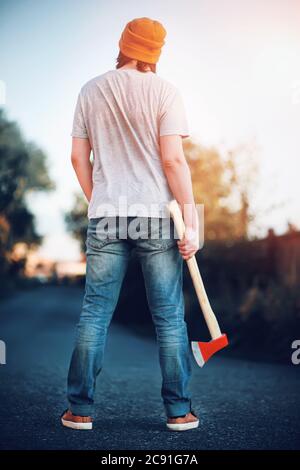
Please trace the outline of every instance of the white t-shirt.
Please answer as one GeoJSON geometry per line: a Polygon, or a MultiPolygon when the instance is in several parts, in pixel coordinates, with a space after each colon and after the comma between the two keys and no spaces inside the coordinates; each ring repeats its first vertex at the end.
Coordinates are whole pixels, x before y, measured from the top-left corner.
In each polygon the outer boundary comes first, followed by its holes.
{"type": "Polygon", "coordinates": [[[89,138],[93,153],[93,189],[87,217],[94,218],[111,215],[128,216],[165,217],[169,216],[166,206],[173,198],[162,168],[159,143],[159,136],[176,134],[189,138],[189,129],[183,101],[180,92],[176,86],[151,71],[144,73],[134,69],[114,69],[92,79],[82,86],[78,96],[73,122],[72,137],[89,138]]]}

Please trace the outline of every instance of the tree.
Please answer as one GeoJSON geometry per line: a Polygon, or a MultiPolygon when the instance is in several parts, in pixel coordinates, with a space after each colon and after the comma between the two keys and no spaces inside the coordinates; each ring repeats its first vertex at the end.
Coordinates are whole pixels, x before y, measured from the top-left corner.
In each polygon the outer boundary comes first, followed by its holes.
{"type": "Polygon", "coordinates": [[[253,217],[250,211],[250,197],[252,184],[256,173],[255,160],[251,154],[251,147],[245,146],[229,151],[224,158],[215,147],[207,148],[189,139],[184,143],[184,150],[191,172],[195,202],[204,205],[205,240],[233,240],[247,238],[249,225],[253,217]]]}
{"type": "Polygon", "coordinates": [[[85,198],[82,193],[78,194],[75,194],[74,203],[73,207],[70,212],[65,214],[65,222],[68,230],[73,236],[76,239],[80,242],[80,247],[82,252],[86,251],[85,250],[85,242],[87,226],[87,210],[88,206],[85,198]]]}
{"type": "Polygon", "coordinates": [[[12,271],[12,265],[13,263],[11,255],[16,244],[21,242],[29,248],[33,246],[41,243],[41,237],[36,233],[34,216],[30,211],[26,203],[26,195],[33,191],[48,191],[53,189],[54,185],[50,179],[46,163],[46,156],[42,150],[32,141],[26,141],[20,130],[18,125],[13,121],[9,121],[4,113],[3,109],[0,109],[0,262],[1,266],[0,271],[0,278],[12,271]]]}

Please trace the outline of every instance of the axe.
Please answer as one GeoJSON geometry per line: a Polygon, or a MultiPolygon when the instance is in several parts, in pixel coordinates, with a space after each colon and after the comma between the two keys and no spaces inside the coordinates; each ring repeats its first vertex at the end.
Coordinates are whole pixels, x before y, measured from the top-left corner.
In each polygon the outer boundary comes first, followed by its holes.
{"type": "MultiPolygon", "coordinates": [[[[209,302],[195,256],[194,256],[186,261],[203,314],[212,339],[208,342],[192,341],[191,345],[194,357],[198,365],[202,367],[214,353],[224,348],[228,345],[228,339],[226,335],[221,333],[217,320],[209,302]]],[[[180,241],[184,235],[185,228],[181,210],[176,200],[172,200],[168,205],[168,209],[173,220],[180,241]]]]}

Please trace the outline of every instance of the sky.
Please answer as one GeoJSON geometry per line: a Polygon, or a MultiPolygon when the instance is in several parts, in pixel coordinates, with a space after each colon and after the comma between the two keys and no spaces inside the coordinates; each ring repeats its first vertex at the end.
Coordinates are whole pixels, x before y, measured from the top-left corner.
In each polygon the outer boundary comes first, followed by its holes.
{"type": "Polygon", "coordinates": [[[79,259],[78,243],[66,233],[63,216],[73,205],[75,192],[80,190],[70,161],[71,139],[70,133],[77,95],[82,85],[90,79],[115,67],[115,60],[119,52],[118,41],[126,23],[135,18],[145,16],[161,21],[167,31],[166,41],[157,68],[158,74],[178,86],[184,99],[192,139],[204,145],[218,147],[221,152],[245,144],[255,144],[259,171],[253,195],[253,206],[258,217],[252,233],[262,237],[270,227],[279,234],[285,232],[288,221],[300,227],[300,131],[300,0],[184,0],[121,1],[84,0],[0,0],[0,96],[5,88],[4,105],[8,118],[18,121],[26,139],[35,141],[47,154],[50,174],[56,185],[56,192],[29,196],[28,203],[36,216],[38,232],[44,235],[44,243],[40,250],[43,256],[59,260],[79,259]]]}

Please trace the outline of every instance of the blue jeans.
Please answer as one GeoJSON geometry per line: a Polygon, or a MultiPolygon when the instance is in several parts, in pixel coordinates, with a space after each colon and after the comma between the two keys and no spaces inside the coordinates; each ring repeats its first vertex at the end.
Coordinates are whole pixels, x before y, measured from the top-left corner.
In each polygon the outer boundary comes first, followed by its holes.
{"type": "Polygon", "coordinates": [[[189,383],[191,375],[191,356],[186,324],[184,317],[184,302],[182,286],[182,272],[183,260],[178,250],[172,219],[158,219],[138,217],[115,217],[116,225],[114,235],[110,227],[105,236],[100,226],[103,218],[89,219],[86,242],[86,251],[87,261],[85,291],[80,319],[77,325],[75,345],[71,360],[68,376],[68,394],[69,408],[75,415],[90,416],[94,413],[94,394],[97,377],[103,366],[103,358],[107,333],[118,299],[132,249],[134,249],[141,264],[149,307],[154,323],[157,339],[162,380],[161,394],[166,414],[169,417],[184,415],[192,410],[189,383]],[[131,222],[136,223],[139,219],[144,224],[138,239],[135,234],[124,238],[124,220],[126,229],[131,222]],[[171,225],[170,235],[166,236],[165,223],[171,225]],[[155,221],[156,227],[150,226],[155,221]],[[152,227],[151,238],[149,236],[152,227]]]}

